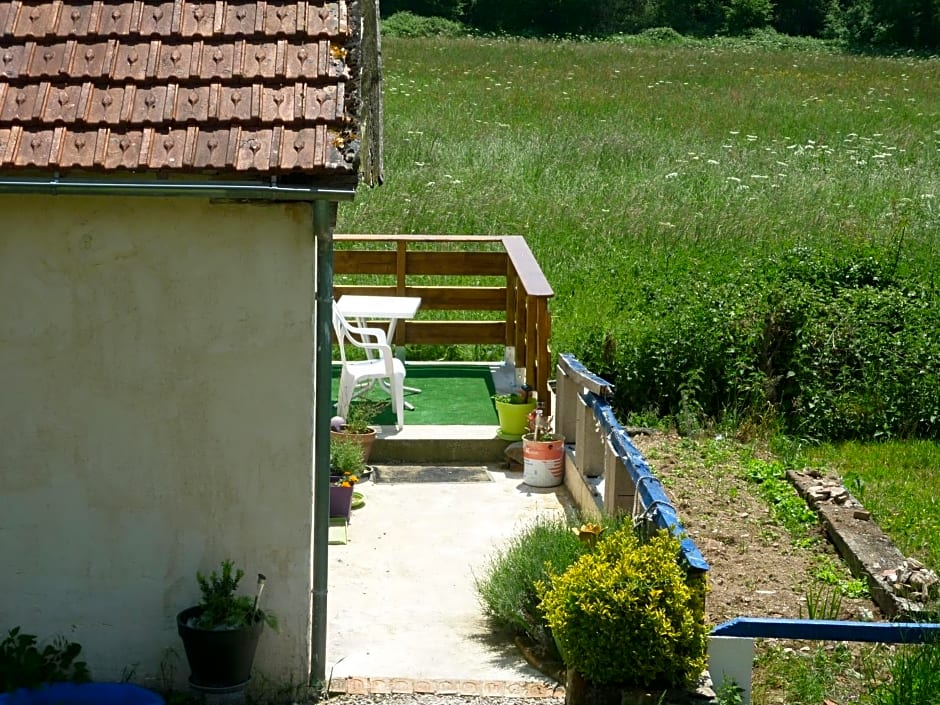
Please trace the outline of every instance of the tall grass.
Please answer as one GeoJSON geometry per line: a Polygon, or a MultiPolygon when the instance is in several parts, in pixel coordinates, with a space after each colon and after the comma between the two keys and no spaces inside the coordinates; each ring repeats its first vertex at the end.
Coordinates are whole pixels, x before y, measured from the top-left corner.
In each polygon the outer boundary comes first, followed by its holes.
{"type": "Polygon", "coordinates": [[[842,477],[844,482],[872,513],[873,518],[906,555],[917,556],[936,570],[940,570],[940,451],[940,444],[925,442],[891,442],[880,444],[850,443],[824,446],[806,451],[812,459],[832,466],[842,477]]]}
{"type": "Polygon", "coordinates": [[[865,702],[869,705],[909,705],[915,703],[940,703],[940,644],[933,643],[908,647],[897,654],[891,669],[891,678],[876,687],[865,702]]]}
{"type": "Polygon", "coordinates": [[[576,349],[584,320],[608,320],[612,328],[627,324],[619,314],[625,300],[654,296],[663,287],[680,287],[695,279],[721,279],[743,259],[770,253],[797,244],[843,252],[873,246],[897,253],[904,274],[936,282],[938,265],[932,255],[940,241],[940,62],[852,57],[823,52],[768,51],[715,47],[649,47],[612,44],[435,38],[385,41],[386,183],[380,189],[362,190],[354,203],[340,207],[339,232],[524,234],[557,293],[553,305],[555,350],[576,349]]]}

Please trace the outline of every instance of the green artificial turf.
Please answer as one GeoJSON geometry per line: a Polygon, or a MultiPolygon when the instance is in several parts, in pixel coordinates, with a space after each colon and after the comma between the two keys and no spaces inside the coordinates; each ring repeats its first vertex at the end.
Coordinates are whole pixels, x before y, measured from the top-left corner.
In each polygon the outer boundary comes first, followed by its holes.
{"type": "MultiPolygon", "coordinates": [[[[496,425],[498,421],[492,399],[495,389],[489,368],[484,366],[440,365],[408,365],[405,386],[422,389],[420,393],[405,391],[405,399],[415,406],[414,410],[405,409],[405,425],[496,425]]],[[[389,402],[382,411],[372,422],[377,425],[395,425],[395,416],[388,395],[376,387],[365,396],[370,399],[385,400],[389,402]]],[[[338,395],[339,365],[333,365],[332,400],[335,406],[338,395]]]]}

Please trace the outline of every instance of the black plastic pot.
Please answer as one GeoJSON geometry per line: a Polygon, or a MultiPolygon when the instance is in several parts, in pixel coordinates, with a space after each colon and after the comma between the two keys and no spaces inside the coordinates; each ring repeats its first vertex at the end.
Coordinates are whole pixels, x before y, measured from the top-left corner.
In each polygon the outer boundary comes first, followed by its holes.
{"type": "Polygon", "coordinates": [[[193,688],[217,692],[236,691],[242,689],[248,683],[258,642],[264,626],[263,619],[257,619],[252,626],[239,629],[209,630],[191,626],[190,622],[199,617],[203,609],[197,606],[184,610],[177,615],[178,632],[182,640],[191,672],[189,681],[193,688]]]}

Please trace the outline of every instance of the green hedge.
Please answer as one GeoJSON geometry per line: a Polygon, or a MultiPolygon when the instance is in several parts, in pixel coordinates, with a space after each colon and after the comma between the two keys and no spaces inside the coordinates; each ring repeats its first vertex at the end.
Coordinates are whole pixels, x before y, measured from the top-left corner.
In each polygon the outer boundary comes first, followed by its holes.
{"type": "Polygon", "coordinates": [[[686,421],[686,425],[732,416],[736,421],[777,419],[787,432],[807,439],[828,440],[903,437],[940,439],[940,303],[933,284],[895,279],[892,263],[865,253],[846,258],[798,249],[765,260],[742,265],[731,279],[722,283],[702,280],[682,290],[650,296],[628,316],[619,332],[606,330],[601,322],[585,328],[575,342],[575,354],[591,369],[615,383],[617,407],[626,414],[648,411],[686,421]]]}

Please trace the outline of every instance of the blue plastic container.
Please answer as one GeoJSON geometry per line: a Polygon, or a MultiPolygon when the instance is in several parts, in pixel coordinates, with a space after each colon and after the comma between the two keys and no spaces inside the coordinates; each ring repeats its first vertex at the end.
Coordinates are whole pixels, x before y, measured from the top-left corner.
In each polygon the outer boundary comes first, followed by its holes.
{"type": "Polygon", "coordinates": [[[20,689],[11,693],[0,694],[0,705],[164,705],[164,700],[158,694],[133,684],[121,683],[54,683],[35,689],[20,689]]]}

